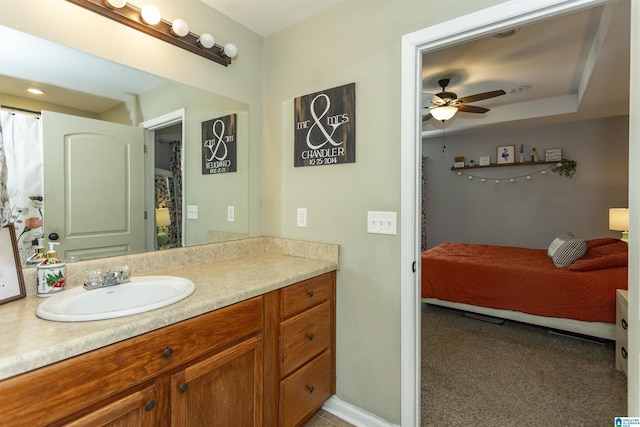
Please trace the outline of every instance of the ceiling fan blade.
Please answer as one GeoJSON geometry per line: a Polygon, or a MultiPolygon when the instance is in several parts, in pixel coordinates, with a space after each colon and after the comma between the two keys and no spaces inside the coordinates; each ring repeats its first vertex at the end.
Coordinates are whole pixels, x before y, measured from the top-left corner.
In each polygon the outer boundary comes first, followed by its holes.
{"type": "Polygon", "coordinates": [[[440,106],[444,105],[448,102],[447,101],[441,98],[436,94],[433,94],[431,101],[433,105],[440,106]]]}
{"type": "Polygon", "coordinates": [[[458,110],[462,112],[475,113],[485,113],[489,111],[491,111],[487,108],[481,107],[463,104],[459,105],[458,106],[458,110]]]}
{"type": "Polygon", "coordinates": [[[464,103],[469,103],[491,98],[504,95],[507,93],[503,90],[497,90],[464,97],[458,99],[457,102],[464,103]]]}
{"type": "Polygon", "coordinates": [[[432,117],[431,113],[429,112],[427,115],[422,118],[422,122],[425,122],[431,119],[432,117]]]}

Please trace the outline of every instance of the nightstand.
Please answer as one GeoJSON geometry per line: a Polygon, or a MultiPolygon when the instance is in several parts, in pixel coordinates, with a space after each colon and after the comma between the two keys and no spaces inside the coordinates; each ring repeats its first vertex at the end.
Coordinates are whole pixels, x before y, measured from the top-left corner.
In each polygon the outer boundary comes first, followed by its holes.
{"type": "Polygon", "coordinates": [[[628,335],[628,290],[616,290],[616,353],[615,357],[616,365],[616,369],[621,370],[627,375],[628,335]]]}

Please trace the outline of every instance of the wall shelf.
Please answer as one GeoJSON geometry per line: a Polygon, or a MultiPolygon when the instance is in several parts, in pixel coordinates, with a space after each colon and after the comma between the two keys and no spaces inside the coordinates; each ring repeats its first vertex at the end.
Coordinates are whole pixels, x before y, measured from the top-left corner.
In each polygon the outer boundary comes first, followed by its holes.
{"type": "Polygon", "coordinates": [[[470,166],[458,167],[452,166],[451,170],[476,169],[480,169],[498,167],[528,166],[556,164],[561,163],[567,163],[565,159],[557,161],[539,161],[535,162],[531,161],[510,163],[502,164],[492,163],[488,165],[484,165],[482,166],[478,165],[470,166]]]}

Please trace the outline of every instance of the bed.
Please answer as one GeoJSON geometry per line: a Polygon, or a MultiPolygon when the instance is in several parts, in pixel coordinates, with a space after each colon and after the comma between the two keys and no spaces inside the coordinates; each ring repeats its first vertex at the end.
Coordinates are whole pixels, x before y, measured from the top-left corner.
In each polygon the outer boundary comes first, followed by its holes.
{"type": "Polygon", "coordinates": [[[555,329],[607,339],[615,339],[616,303],[616,289],[627,289],[627,244],[621,240],[608,238],[583,241],[582,256],[579,252],[563,267],[555,266],[556,259],[550,256],[552,244],[549,250],[449,242],[438,245],[422,253],[422,298],[425,303],[441,305],[481,314],[539,325],[555,329]]]}

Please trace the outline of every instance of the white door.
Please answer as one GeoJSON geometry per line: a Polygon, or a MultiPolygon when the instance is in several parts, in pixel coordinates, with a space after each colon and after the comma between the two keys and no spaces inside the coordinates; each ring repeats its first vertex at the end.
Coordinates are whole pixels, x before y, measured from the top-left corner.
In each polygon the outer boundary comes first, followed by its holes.
{"type": "Polygon", "coordinates": [[[144,247],[144,157],[143,130],[129,126],[57,113],[43,111],[44,171],[44,241],[53,241],[57,234],[60,245],[56,247],[59,258],[68,261],[73,257],[83,259],[102,257],[142,251],[144,247]]]}

